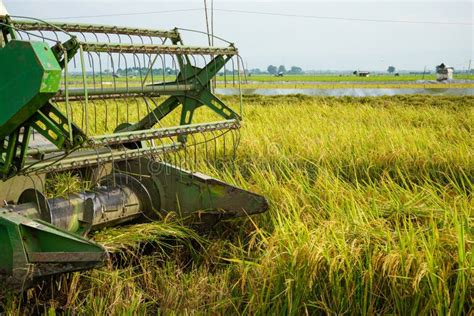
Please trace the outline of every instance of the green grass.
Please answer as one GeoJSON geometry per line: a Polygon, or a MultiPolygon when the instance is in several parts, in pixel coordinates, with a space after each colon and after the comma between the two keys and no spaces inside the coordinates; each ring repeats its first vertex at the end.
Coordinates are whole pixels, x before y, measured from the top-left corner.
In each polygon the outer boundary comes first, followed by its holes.
{"type": "MultiPolygon", "coordinates": [[[[262,82],[250,83],[245,83],[241,84],[241,89],[355,89],[353,88],[362,89],[444,89],[439,91],[445,91],[445,89],[474,89],[474,83],[423,83],[405,82],[401,81],[397,82],[376,82],[370,81],[366,82],[350,81],[345,83],[336,81],[332,82],[301,82],[297,81],[277,82],[268,81],[270,82],[260,81],[262,82]]],[[[223,84],[217,84],[218,88],[231,88],[234,86],[223,84]]]]}
{"type": "MultiPolygon", "coordinates": [[[[204,165],[199,170],[267,196],[272,206],[267,213],[250,219],[221,223],[210,236],[202,237],[180,226],[178,220],[171,216],[165,222],[105,230],[94,237],[113,250],[126,248],[126,254],[119,264],[110,264],[99,270],[73,274],[55,281],[61,287],[51,296],[46,288],[29,291],[23,300],[11,299],[2,304],[8,313],[59,312],[86,314],[318,314],[423,314],[460,315],[472,312],[474,284],[474,220],[473,186],[474,180],[474,98],[413,96],[366,98],[340,98],[293,96],[277,97],[249,96],[244,99],[246,106],[242,137],[235,165],[229,163],[218,169],[204,165]],[[143,253],[137,239],[149,239],[157,245],[157,251],[143,253]],[[163,236],[174,236],[171,242],[163,236]]],[[[236,106],[238,98],[230,97],[226,101],[236,106]]],[[[197,118],[205,121],[206,115],[197,118]]]]}
{"type": "MultiPolygon", "coordinates": [[[[303,89],[315,88],[322,89],[353,88],[385,88],[389,89],[412,88],[437,88],[441,89],[450,88],[474,88],[474,83],[445,82],[437,83],[430,82],[426,83],[415,82],[423,79],[423,75],[402,75],[398,77],[387,74],[375,74],[367,78],[350,75],[333,75],[329,74],[323,75],[286,75],[283,77],[277,77],[268,74],[264,75],[254,75],[245,77],[241,76],[241,88],[256,89],[274,88],[282,89],[286,88],[303,89]]],[[[143,80],[138,76],[128,78],[124,77],[114,78],[108,74],[101,77],[97,75],[95,79],[96,88],[122,88],[136,86],[140,86],[143,80]],[[102,78],[102,84],[99,83],[102,78]]],[[[234,88],[238,87],[238,76],[233,77],[229,75],[226,77],[218,75],[216,84],[218,88],[234,88]]],[[[77,75],[72,75],[69,83],[70,87],[81,88],[83,87],[82,77],[77,75]]],[[[153,76],[153,82],[172,81],[176,80],[176,76],[167,76],[153,76]]],[[[465,79],[474,80],[474,75],[468,74],[456,74],[455,79],[465,79]]],[[[426,75],[424,80],[436,81],[436,75],[426,75]]],[[[147,79],[147,83],[152,83],[151,77],[147,79]]],[[[89,77],[88,84],[92,83],[89,77]]]]}
{"type": "MultiPolygon", "coordinates": [[[[423,74],[417,75],[404,74],[397,76],[386,74],[373,74],[368,77],[361,77],[350,74],[338,75],[327,74],[313,75],[309,74],[299,75],[285,75],[284,78],[266,74],[264,75],[252,75],[246,78],[250,81],[265,82],[292,82],[296,81],[307,82],[344,82],[346,81],[353,82],[406,82],[419,80],[436,80],[436,74],[425,75],[423,79],[423,74]]],[[[474,74],[455,74],[455,79],[467,79],[474,80],[474,74]]]]}

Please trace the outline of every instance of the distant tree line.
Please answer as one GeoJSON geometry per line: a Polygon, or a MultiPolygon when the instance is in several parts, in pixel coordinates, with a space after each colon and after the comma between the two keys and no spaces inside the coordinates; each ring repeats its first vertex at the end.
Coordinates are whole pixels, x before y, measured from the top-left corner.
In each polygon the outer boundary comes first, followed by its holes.
{"type": "Polygon", "coordinates": [[[278,66],[278,67],[274,65],[269,65],[266,70],[262,70],[258,68],[254,68],[247,71],[250,74],[270,74],[274,75],[281,74],[303,74],[304,72],[302,68],[297,66],[291,66],[291,68],[289,69],[285,69],[287,68],[283,65],[278,66]]]}

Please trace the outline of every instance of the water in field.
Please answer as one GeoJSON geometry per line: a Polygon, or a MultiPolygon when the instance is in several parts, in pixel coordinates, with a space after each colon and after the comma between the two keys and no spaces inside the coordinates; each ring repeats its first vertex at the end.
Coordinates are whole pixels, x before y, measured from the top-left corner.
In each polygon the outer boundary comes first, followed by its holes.
{"type": "MultiPolygon", "coordinates": [[[[278,89],[260,89],[242,89],[242,93],[245,95],[264,95],[268,96],[277,95],[286,95],[299,94],[313,96],[350,96],[355,97],[378,96],[407,95],[444,95],[463,96],[474,95],[474,88],[407,88],[397,89],[375,88],[346,88],[324,89],[312,88],[314,89],[292,89],[288,88],[278,89]]],[[[238,89],[232,88],[221,88],[216,90],[216,94],[227,95],[238,95],[238,89]]]]}

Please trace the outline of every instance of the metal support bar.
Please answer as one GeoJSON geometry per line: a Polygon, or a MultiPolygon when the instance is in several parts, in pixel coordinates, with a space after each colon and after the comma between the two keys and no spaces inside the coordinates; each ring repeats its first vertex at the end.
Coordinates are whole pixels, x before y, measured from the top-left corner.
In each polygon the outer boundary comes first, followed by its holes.
{"type": "Polygon", "coordinates": [[[8,137],[0,139],[0,172],[4,177],[18,170],[22,167],[24,161],[25,153],[26,155],[25,149],[28,145],[28,142],[30,131],[29,127],[25,128],[24,127],[23,140],[20,140],[21,135],[20,128],[11,133],[8,137]],[[17,152],[19,152],[19,156],[15,156],[17,152]]]}
{"type": "MultiPolygon", "coordinates": [[[[235,112],[209,91],[210,87],[210,81],[218,72],[232,57],[215,56],[203,69],[195,68],[189,65],[184,65],[190,69],[183,69],[178,76],[178,83],[167,83],[148,86],[165,90],[177,86],[183,86],[179,82],[191,82],[194,89],[198,91],[192,95],[187,94],[179,95],[174,95],[166,100],[147,115],[139,122],[124,129],[124,131],[134,131],[146,129],[151,129],[153,125],[163,118],[176,108],[179,104],[183,104],[180,125],[187,125],[191,123],[193,115],[195,109],[202,105],[207,105],[215,112],[225,119],[240,119],[239,115],[235,112]]],[[[186,138],[184,135],[180,137],[180,141],[185,142],[186,138]]]]}
{"type": "Polygon", "coordinates": [[[124,129],[123,131],[133,131],[147,129],[151,129],[155,124],[172,111],[180,104],[178,99],[174,96],[171,96],[163,102],[151,112],[148,114],[137,123],[130,126],[124,129]]]}
{"type": "MultiPolygon", "coordinates": [[[[151,85],[147,86],[137,86],[118,88],[99,88],[87,89],[88,96],[97,96],[121,94],[148,94],[173,95],[185,92],[194,90],[194,85],[190,84],[171,84],[173,85],[159,86],[155,86],[151,85]]],[[[85,96],[86,92],[85,89],[79,88],[70,88],[69,91],[69,96],[70,98],[81,96],[85,96]]],[[[65,90],[60,90],[54,99],[59,100],[65,100],[65,90]]]]}
{"type": "Polygon", "coordinates": [[[222,56],[218,55],[211,60],[206,66],[200,69],[187,65],[185,65],[191,69],[186,69],[180,73],[178,80],[180,80],[184,82],[188,82],[189,80],[193,80],[195,85],[201,88],[205,87],[209,85],[211,79],[215,77],[217,74],[232,57],[233,56],[228,56],[225,58],[222,56]]]}
{"type": "MultiPolygon", "coordinates": [[[[137,98],[141,98],[145,96],[150,97],[160,97],[161,94],[158,92],[145,92],[136,93],[138,92],[128,93],[118,92],[109,94],[105,94],[87,95],[87,99],[90,101],[95,100],[106,100],[113,99],[111,100],[120,99],[137,98]]],[[[83,89],[84,95],[77,91],[73,92],[78,94],[73,96],[69,96],[69,102],[76,101],[85,101],[86,97],[85,93],[86,89],[83,89]]],[[[51,100],[55,102],[64,102],[65,98],[63,95],[59,94],[51,100]]],[[[87,91],[89,94],[90,89],[87,89],[87,91]]]]}
{"type": "Polygon", "coordinates": [[[106,146],[126,143],[142,141],[153,139],[167,138],[169,137],[193,134],[228,129],[236,129],[240,127],[239,120],[227,120],[213,123],[208,123],[194,124],[183,126],[168,127],[164,128],[123,132],[116,133],[112,135],[104,135],[91,137],[88,142],[88,145],[95,146],[106,146]]]}
{"type": "Polygon", "coordinates": [[[82,45],[84,51],[89,52],[119,53],[129,53],[133,54],[137,53],[152,54],[163,54],[184,55],[188,54],[201,55],[237,55],[238,51],[236,48],[231,46],[227,47],[203,47],[191,46],[169,45],[134,44],[101,43],[93,43],[81,42],[80,45],[82,45]]]}
{"type": "Polygon", "coordinates": [[[71,149],[81,144],[86,138],[83,132],[62,114],[62,112],[57,109],[50,102],[40,109],[37,113],[31,120],[31,126],[56,146],[60,149],[71,149]],[[65,128],[66,125],[68,129],[65,128]]]}
{"type": "Polygon", "coordinates": [[[155,37],[168,38],[174,40],[179,40],[180,36],[178,30],[158,30],[138,28],[124,27],[112,26],[93,24],[67,23],[60,22],[50,23],[44,23],[35,21],[15,20],[13,23],[15,28],[26,31],[57,31],[62,30],[67,32],[90,33],[115,34],[125,35],[155,37]]]}
{"type": "Polygon", "coordinates": [[[170,144],[156,147],[131,149],[123,148],[115,149],[105,148],[94,150],[83,150],[75,152],[58,161],[48,161],[46,156],[45,160],[27,163],[25,165],[24,171],[29,173],[41,171],[46,172],[53,172],[69,170],[98,165],[110,162],[117,162],[136,158],[148,155],[158,155],[170,152],[175,152],[183,148],[181,144],[177,143],[170,144]]]}

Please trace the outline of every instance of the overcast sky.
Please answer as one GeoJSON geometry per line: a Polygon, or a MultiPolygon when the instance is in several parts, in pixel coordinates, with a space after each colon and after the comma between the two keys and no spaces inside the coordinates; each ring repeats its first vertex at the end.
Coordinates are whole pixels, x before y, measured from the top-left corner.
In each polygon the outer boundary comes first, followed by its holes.
{"type": "MultiPolygon", "coordinates": [[[[430,69],[442,62],[460,69],[468,68],[469,59],[474,59],[473,24],[473,2],[439,1],[410,1],[406,0],[392,1],[383,0],[373,1],[244,1],[214,0],[215,15],[214,22],[215,33],[235,43],[249,68],[266,68],[268,64],[292,66],[297,65],[305,69],[362,70],[385,70],[389,64],[401,69],[423,69],[425,65],[430,69]],[[441,22],[446,24],[414,23],[407,22],[441,22]],[[364,21],[360,20],[387,20],[400,22],[364,21]],[[224,10],[237,10],[246,12],[230,12],[224,10]],[[279,14],[294,16],[279,16],[279,14]]],[[[202,0],[174,1],[125,1],[115,0],[77,1],[63,0],[59,1],[3,0],[11,15],[21,15],[58,20],[136,26],[165,29],[179,27],[206,30],[205,21],[202,0]],[[183,9],[197,9],[181,12],[163,12],[183,9]],[[118,16],[100,16],[115,14],[118,16]]]]}

